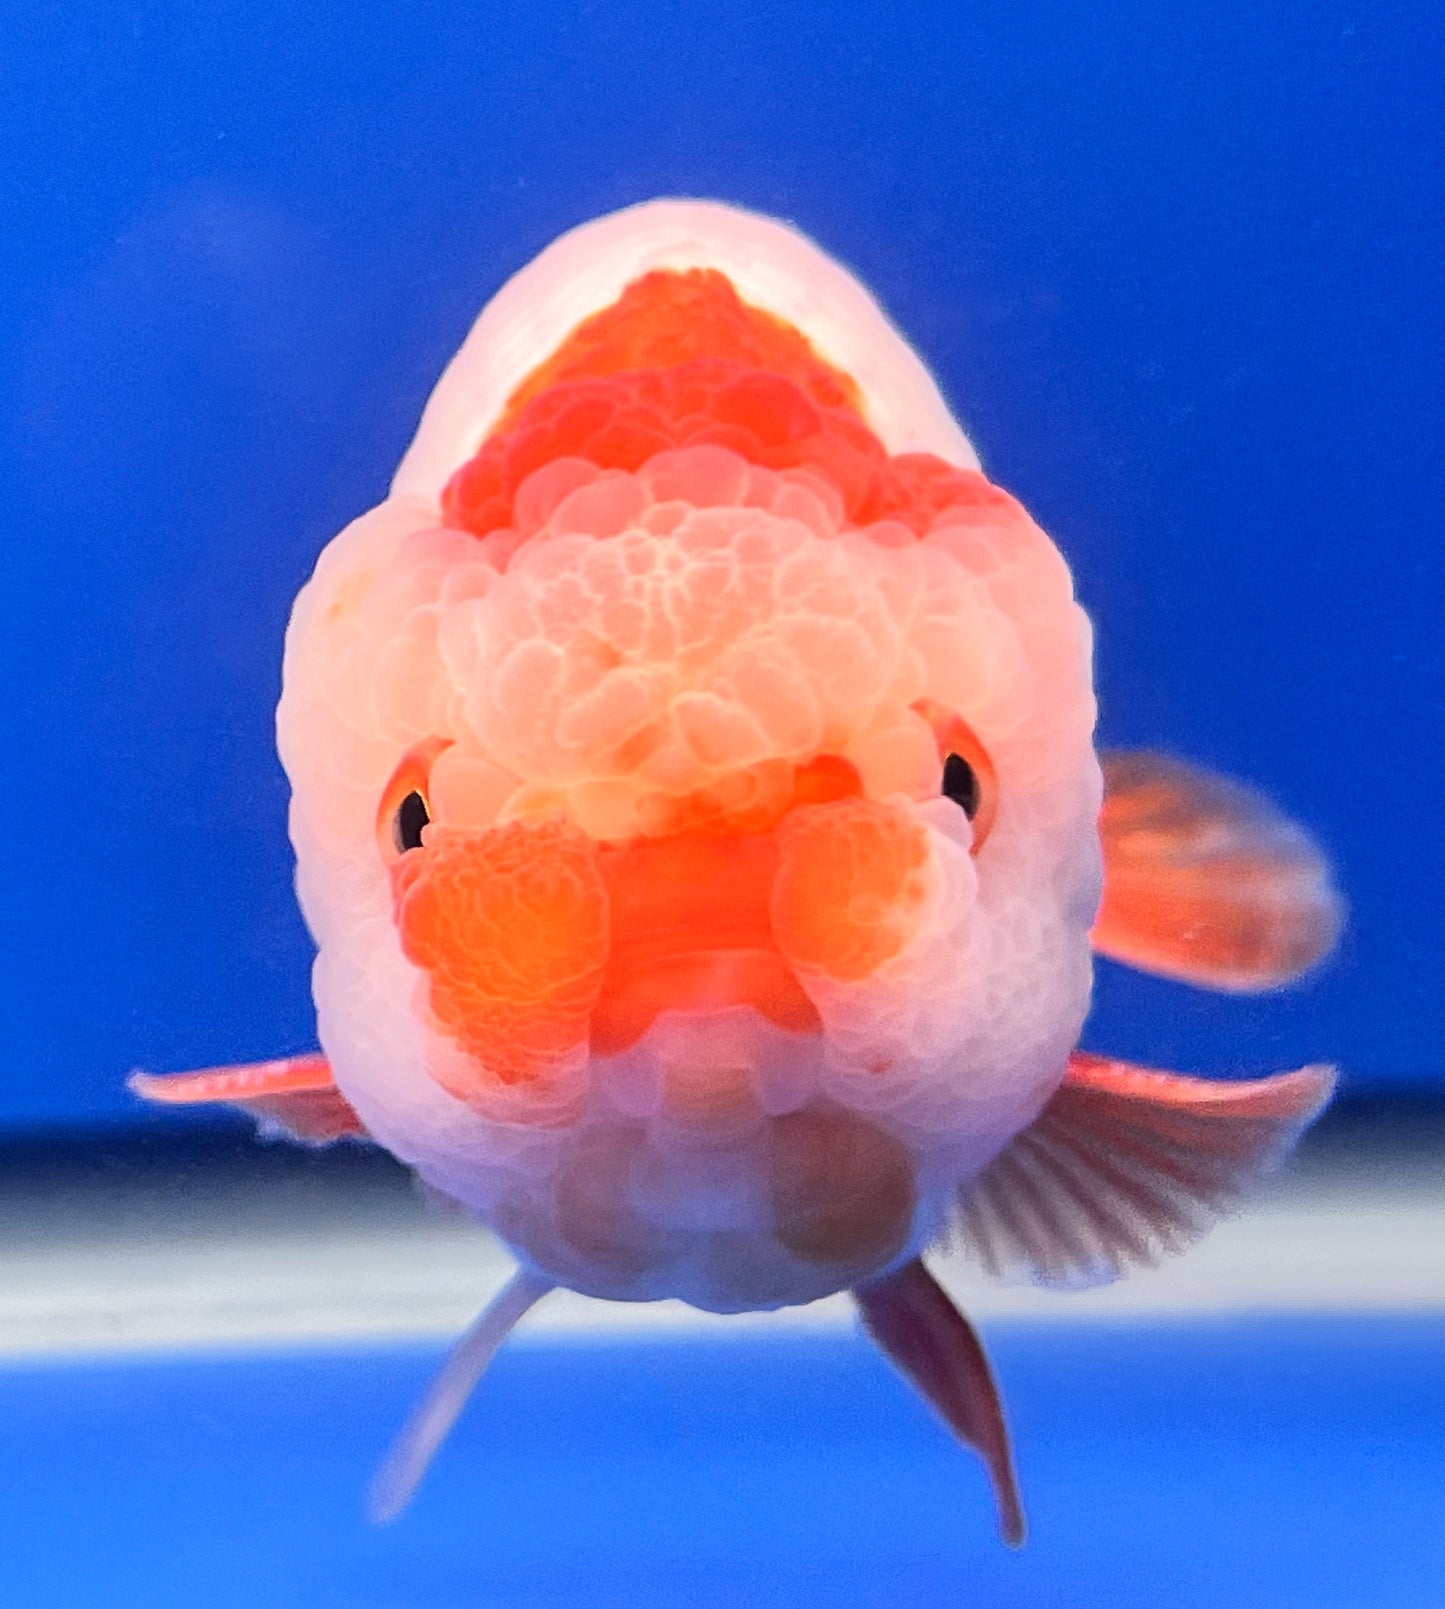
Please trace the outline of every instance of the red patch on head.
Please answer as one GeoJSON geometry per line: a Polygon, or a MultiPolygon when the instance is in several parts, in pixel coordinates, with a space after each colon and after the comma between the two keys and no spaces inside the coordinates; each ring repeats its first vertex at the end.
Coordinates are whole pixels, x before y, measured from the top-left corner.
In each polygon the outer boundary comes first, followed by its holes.
{"type": "Polygon", "coordinates": [[[971,508],[990,513],[1014,503],[976,471],[959,469],[929,453],[890,455],[862,419],[857,383],[819,358],[801,333],[780,319],[742,302],[728,279],[716,270],[659,271],[636,280],[611,307],[584,321],[552,356],[515,389],[499,425],[444,489],[443,511],[447,524],[482,535],[512,526],[516,491],[529,474],[560,457],[578,457],[605,469],[635,471],[660,451],[704,444],[724,446],[752,463],[775,470],[805,467],[825,478],[841,494],[848,523],[858,527],[889,518],[923,536],[944,509],[971,508]]]}
{"type": "Polygon", "coordinates": [[[688,270],[655,270],[629,284],[615,303],[583,320],[557,350],[522,381],[509,398],[502,424],[509,425],[528,401],[564,380],[611,375],[623,371],[670,368],[704,357],[727,358],[745,367],[792,379],[815,404],[859,409],[859,391],[852,377],[821,360],[803,334],[786,321],[743,302],[728,277],[718,270],[697,268],[688,270]]]}
{"type": "Polygon", "coordinates": [[[875,518],[889,461],[880,443],[850,408],[819,406],[792,378],[746,367],[732,358],[704,357],[664,370],[633,370],[606,377],[564,379],[528,403],[511,426],[493,434],[474,457],[454,475],[442,496],[447,524],[482,535],[511,524],[517,487],[534,471],[561,457],[583,458],[601,468],[635,471],[660,451],[697,445],[724,446],[752,463],[775,470],[807,466],[828,479],[842,494],[849,519],[857,524],[875,518]]]}

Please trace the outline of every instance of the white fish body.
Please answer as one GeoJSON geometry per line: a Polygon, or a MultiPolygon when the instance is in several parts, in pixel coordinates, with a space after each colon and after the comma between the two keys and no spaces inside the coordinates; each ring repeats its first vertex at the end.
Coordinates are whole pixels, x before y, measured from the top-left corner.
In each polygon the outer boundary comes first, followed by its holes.
{"type": "Polygon", "coordinates": [[[1111,1276],[1196,1234],[1323,1104],[1329,1078],[1316,1070],[1234,1087],[1148,1073],[1076,1054],[1097,946],[1206,986],[1261,987],[1303,970],[1333,942],[1340,907],[1311,843],[1255,796],[1157,756],[1114,765],[1108,805],[1095,745],[1090,631],[1060,552],[1011,497],[989,484],[927,371],[858,282],[790,227],[715,203],[661,200],[572,230],[500,290],[439,382],[387,499],[328,544],[291,617],[278,722],[302,905],[318,946],[314,983],[323,1056],[137,1083],[159,1100],[239,1100],[306,1139],[363,1131],[500,1234],[522,1264],[521,1282],[465,1344],[388,1476],[387,1510],[406,1494],[504,1329],[551,1284],[621,1300],[673,1296],[718,1312],[774,1307],[853,1288],[878,1339],[991,1464],[1009,1537],[1023,1534],[1001,1420],[978,1343],[917,1260],[951,1223],[992,1268],[1056,1282],[1111,1276]]]}

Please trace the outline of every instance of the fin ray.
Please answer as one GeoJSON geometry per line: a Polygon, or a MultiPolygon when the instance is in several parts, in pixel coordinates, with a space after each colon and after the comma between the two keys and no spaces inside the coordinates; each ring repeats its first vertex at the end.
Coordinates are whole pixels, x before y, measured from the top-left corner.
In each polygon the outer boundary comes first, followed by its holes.
{"type": "Polygon", "coordinates": [[[1223,1082],[1149,1070],[1079,1052],[1072,1057],[1065,1081],[1040,1114],[964,1193],[958,1226],[965,1247],[994,1277],[1020,1277],[1048,1287],[1103,1283],[1185,1248],[1238,1203],[1253,1182],[1284,1156],[1327,1101],[1334,1085],[1333,1070],[1315,1066],[1258,1080],[1223,1082]]]}

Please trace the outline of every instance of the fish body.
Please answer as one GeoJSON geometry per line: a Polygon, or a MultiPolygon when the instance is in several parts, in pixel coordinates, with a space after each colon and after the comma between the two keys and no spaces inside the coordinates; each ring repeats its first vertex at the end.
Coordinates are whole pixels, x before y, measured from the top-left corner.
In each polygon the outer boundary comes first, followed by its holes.
{"type": "Polygon", "coordinates": [[[1321,1069],[1229,1086],[1132,1069],[1077,1053],[1097,948],[1208,987],[1265,987],[1302,971],[1334,941],[1340,907],[1317,849],[1257,795],[1160,756],[1098,757],[1089,629],[1060,551],[1011,496],[992,484],[922,364],[856,280],[790,227],[714,203],[662,201],[626,210],[566,234],[496,295],[439,383],[386,500],[329,543],[292,613],[278,720],[301,902],[318,948],[314,980],[322,1057],[137,1082],[153,1099],[237,1101],[303,1139],[366,1134],[499,1234],[518,1258],[519,1278],[468,1339],[391,1464],[382,1509],[396,1507],[508,1324],[552,1285],[619,1300],[677,1297],[716,1313],[781,1307],[852,1289],[871,1333],[991,1465],[1007,1536],[1023,1535],[1000,1410],[978,1342],[919,1259],[952,1230],[992,1269],[1060,1284],[1110,1277],[1194,1236],[1288,1143],[1329,1094],[1321,1069]]]}

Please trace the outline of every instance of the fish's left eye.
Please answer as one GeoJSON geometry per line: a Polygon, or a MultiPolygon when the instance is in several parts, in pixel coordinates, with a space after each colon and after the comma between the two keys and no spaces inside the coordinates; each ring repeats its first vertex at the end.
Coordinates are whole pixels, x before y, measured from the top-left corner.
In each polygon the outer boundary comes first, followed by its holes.
{"type": "Polygon", "coordinates": [[[999,791],[996,772],[987,751],[968,725],[953,713],[929,701],[921,701],[915,708],[933,727],[942,763],[940,793],[958,806],[972,824],[972,852],[976,854],[989,834],[997,812],[999,791]]]}
{"type": "Polygon", "coordinates": [[[422,834],[432,818],[429,785],[432,767],[438,755],[450,745],[450,739],[430,738],[415,745],[403,755],[381,796],[376,817],[376,842],[383,861],[391,865],[405,855],[423,847],[422,834]]]}
{"type": "Polygon", "coordinates": [[[992,827],[997,807],[997,784],[991,761],[972,735],[959,721],[949,733],[943,766],[941,793],[959,806],[973,826],[972,852],[977,855],[992,827]]]}

